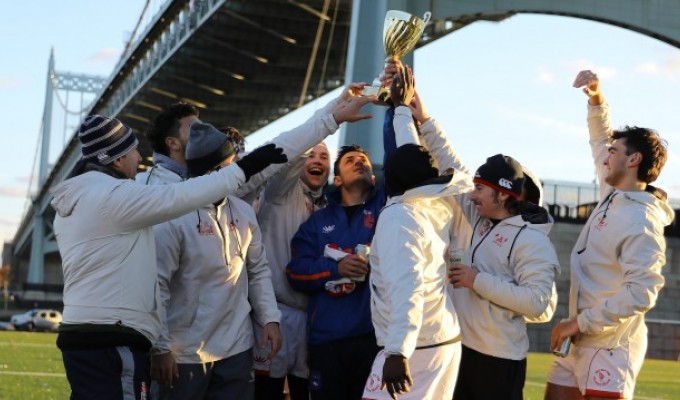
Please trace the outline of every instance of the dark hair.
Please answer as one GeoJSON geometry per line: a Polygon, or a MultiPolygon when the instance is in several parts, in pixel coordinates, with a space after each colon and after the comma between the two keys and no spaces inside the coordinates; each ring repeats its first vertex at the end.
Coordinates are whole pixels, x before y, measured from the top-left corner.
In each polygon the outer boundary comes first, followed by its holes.
{"type": "Polygon", "coordinates": [[[237,152],[238,153],[245,150],[245,137],[241,134],[237,128],[229,126],[225,127],[216,128],[223,133],[238,147],[237,152]]]}
{"type": "Polygon", "coordinates": [[[341,147],[339,151],[336,159],[334,163],[333,171],[335,176],[339,176],[339,168],[340,162],[343,156],[350,152],[358,152],[364,154],[368,158],[370,158],[369,153],[358,145],[354,144],[352,145],[346,145],[341,147]]]}
{"type": "Polygon", "coordinates": [[[667,159],[667,144],[665,140],[661,139],[657,132],[651,129],[634,126],[626,126],[618,130],[613,131],[610,138],[612,140],[625,139],[626,155],[630,155],[636,152],[641,153],[642,159],[638,167],[637,179],[648,184],[655,181],[658,177],[667,159]]]}
{"type": "Polygon", "coordinates": [[[147,131],[146,136],[154,151],[169,156],[169,150],[165,142],[166,137],[178,137],[180,124],[179,120],[188,116],[198,116],[200,112],[193,106],[184,102],[180,102],[172,104],[155,117],[153,122],[147,131]]]}

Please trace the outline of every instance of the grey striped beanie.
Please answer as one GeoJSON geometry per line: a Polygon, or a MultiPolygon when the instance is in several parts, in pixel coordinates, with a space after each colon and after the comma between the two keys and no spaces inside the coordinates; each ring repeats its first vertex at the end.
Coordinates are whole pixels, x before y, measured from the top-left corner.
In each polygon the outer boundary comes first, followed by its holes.
{"type": "Polygon", "coordinates": [[[127,154],[138,146],[138,140],[132,129],[125,125],[120,121],[116,119],[99,115],[91,115],[85,118],[81,125],[78,133],[78,137],[81,143],[83,159],[96,158],[100,164],[109,164],[114,160],[127,154]]]}

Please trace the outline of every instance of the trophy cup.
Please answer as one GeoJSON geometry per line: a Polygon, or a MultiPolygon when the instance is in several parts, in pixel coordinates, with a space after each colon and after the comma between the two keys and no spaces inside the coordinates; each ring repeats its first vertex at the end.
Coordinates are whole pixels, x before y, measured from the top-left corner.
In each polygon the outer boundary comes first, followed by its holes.
{"type": "MultiPolygon", "coordinates": [[[[423,20],[406,12],[395,10],[389,10],[386,14],[383,33],[383,44],[387,62],[391,58],[399,59],[413,49],[423,33],[425,27],[431,18],[431,14],[429,11],[424,13],[423,20]]],[[[378,78],[374,79],[371,86],[364,87],[362,94],[364,96],[378,96],[378,99],[383,102],[390,98],[390,88],[381,86],[380,77],[384,75],[384,70],[378,78]]]]}

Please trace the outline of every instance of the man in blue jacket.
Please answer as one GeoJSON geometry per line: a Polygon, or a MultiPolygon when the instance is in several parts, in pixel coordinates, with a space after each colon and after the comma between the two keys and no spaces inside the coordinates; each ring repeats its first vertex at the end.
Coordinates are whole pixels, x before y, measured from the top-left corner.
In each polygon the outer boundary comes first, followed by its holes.
{"type": "Polygon", "coordinates": [[[287,268],[288,279],[294,289],[309,294],[308,318],[309,346],[310,391],[313,399],[361,399],[365,382],[378,349],[370,314],[370,290],[365,281],[365,277],[369,270],[366,256],[354,253],[358,244],[369,245],[374,234],[378,213],[385,203],[384,191],[375,189],[375,179],[368,154],[360,146],[342,146],[335,163],[333,183],[337,190],[329,196],[329,204],[325,209],[315,212],[300,228],[292,240],[292,259],[287,268]]]}

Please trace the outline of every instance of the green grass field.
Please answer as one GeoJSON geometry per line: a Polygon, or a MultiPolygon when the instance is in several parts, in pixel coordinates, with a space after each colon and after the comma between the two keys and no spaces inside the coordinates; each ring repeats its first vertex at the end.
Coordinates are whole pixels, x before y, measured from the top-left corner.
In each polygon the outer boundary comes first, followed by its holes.
{"type": "MultiPolygon", "coordinates": [[[[56,335],[45,333],[11,332],[0,332],[0,399],[19,399],[28,400],[67,399],[70,393],[64,373],[59,350],[55,346],[56,335]]],[[[641,400],[660,399],[680,399],[680,362],[655,360],[647,360],[644,365],[637,385],[635,399],[641,400]]],[[[529,355],[527,377],[524,391],[526,400],[542,400],[545,380],[553,355],[533,353],[529,355]]]]}

